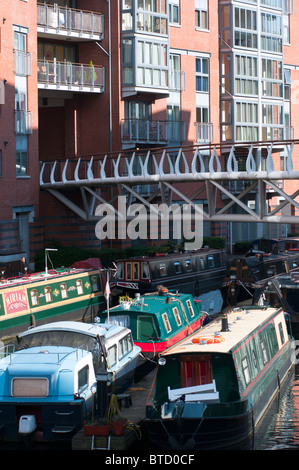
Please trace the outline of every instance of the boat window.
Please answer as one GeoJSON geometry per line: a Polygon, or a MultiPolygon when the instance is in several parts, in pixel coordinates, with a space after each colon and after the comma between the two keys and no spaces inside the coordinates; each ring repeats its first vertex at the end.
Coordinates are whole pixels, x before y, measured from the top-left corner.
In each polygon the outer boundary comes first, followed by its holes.
{"type": "Polygon", "coordinates": [[[78,372],[78,392],[79,394],[83,392],[88,386],[89,368],[89,366],[87,365],[84,367],[79,371],[78,372]]]}
{"type": "Polygon", "coordinates": [[[285,336],[284,334],[282,322],[280,322],[278,326],[281,340],[282,344],[282,346],[285,342],[285,336]]]}
{"type": "Polygon", "coordinates": [[[106,323],[109,323],[118,325],[128,328],[130,327],[130,319],[129,315],[114,315],[110,317],[109,322],[108,321],[108,319],[105,320],[106,323]]]}
{"type": "Polygon", "coordinates": [[[191,317],[194,317],[194,312],[193,308],[191,304],[191,301],[189,300],[187,300],[187,305],[189,313],[191,317]]]}
{"type": "Polygon", "coordinates": [[[246,357],[242,359],[242,365],[245,381],[247,385],[249,384],[251,380],[250,375],[249,367],[247,357],[246,357]]]}
{"type": "Polygon", "coordinates": [[[133,348],[133,344],[131,335],[129,334],[127,335],[119,341],[119,349],[118,356],[119,360],[120,360],[124,357],[130,352],[131,352],[133,348]]]}
{"type": "Polygon", "coordinates": [[[254,350],[252,350],[252,357],[253,363],[255,368],[257,369],[257,360],[256,355],[254,350]]]}
{"type": "Polygon", "coordinates": [[[262,353],[263,357],[263,361],[265,365],[268,361],[268,355],[266,347],[265,340],[262,340],[260,344],[261,344],[262,353]]]}
{"type": "Polygon", "coordinates": [[[212,256],[208,256],[208,266],[212,268],[215,267],[215,264],[213,256],[211,255],[212,256]]]}
{"type": "Polygon", "coordinates": [[[117,356],[117,352],[116,345],[113,345],[108,349],[107,356],[108,367],[111,367],[116,364],[117,356]]]}
{"type": "Polygon", "coordinates": [[[134,280],[138,280],[139,278],[139,263],[133,263],[133,278],[134,280]]]}
{"type": "Polygon", "coordinates": [[[61,297],[64,299],[68,297],[67,288],[67,287],[66,283],[62,283],[60,286],[61,293],[61,297]]]}
{"type": "Polygon", "coordinates": [[[118,268],[116,277],[122,279],[124,278],[124,264],[125,263],[121,262],[117,264],[117,270],[118,268]]]}
{"type": "Polygon", "coordinates": [[[176,274],[178,274],[182,272],[181,269],[181,265],[179,261],[175,261],[174,264],[174,266],[176,274]]]}
{"type": "Polygon", "coordinates": [[[191,260],[185,260],[185,263],[186,271],[192,271],[192,267],[191,260]]]}
{"type": "Polygon", "coordinates": [[[172,330],[171,329],[170,323],[168,317],[166,313],[163,313],[162,316],[163,322],[167,333],[168,333],[172,330]]]}
{"type": "Polygon", "coordinates": [[[82,280],[76,280],[76,286],[78,295],[84,294],[83,293],[83,285],[82,280]]]}
{"type": "Polygon", "coordinates": [[[276,266],[274,265],[270,266],[267,270],[267,276],[270,277],[276,274],[277,274],[276,266]]]}
{"type": "Polygon", "coordinates": [[[51,302],[52,300],[52,296],[51,289],[50,287],[46,287],[44,288],[45,298],[46,302],[51,302]]]}
{"type": "Polygon", "coordinates": [[[178,309],[177,307],[174,307],[172,310],[174,314],[175,319],[178,326],[180,326],[182,324],[178,309]]]}
{"type": "Polygon", "coordinates": [[[33,398],[41,397],[43,398],[48,396],[49,388],[49,383],[47,378],[34,378],[36,377],[28,378],[23,378],[19,377],[13,379],[12,388],[12,396],[17,397],[35,397],[33,398]]]}
{"type": "Polygon", "coordinates": [[[143,262],[141,263],[142,279],[149,279],[150,277],[149,271],[149,267],[147,263],[143,262]]]}
{"type": "Polygon", "coordinates": [[[166,264],[164,263],[160,263],[160,274],[161,276],[165,276],[167,275],[166,264]]]}
{"type": "Polygon", "coordinates": [[[91,276],[92,291],[95,292],[99,290],[98,281],[98,280],[97,276],[91,276]]]}
{"type": "Polygon", "coordinates": [[[126,279],[131,280],[132,278],[132,264],[130,263],[126,263],[126,279]]]}
{"type": "Polygon", "coordinates": [[[30,293],[32,305],[34,306],[39,304],[38,294],[37,290],[33,289],[30,293]]]}
{"type": "Polygon", "coordinates": [[[199,262],[200,260],[200,269],[205,269],[204,259],[202,258],[200,258],[199,262]]]}

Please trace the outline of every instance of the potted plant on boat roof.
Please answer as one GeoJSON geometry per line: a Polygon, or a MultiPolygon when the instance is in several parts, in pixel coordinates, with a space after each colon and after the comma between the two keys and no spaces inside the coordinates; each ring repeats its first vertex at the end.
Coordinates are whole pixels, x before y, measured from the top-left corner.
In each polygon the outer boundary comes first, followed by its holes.
{"type": "Polygon", "coordinates": [[[127,293],[125,296],[120,296],[119,298],[119,302],[121,306],[124,310],[128,310],[130,307],[132,302],[132,298],[129,297],[127,293]]]}

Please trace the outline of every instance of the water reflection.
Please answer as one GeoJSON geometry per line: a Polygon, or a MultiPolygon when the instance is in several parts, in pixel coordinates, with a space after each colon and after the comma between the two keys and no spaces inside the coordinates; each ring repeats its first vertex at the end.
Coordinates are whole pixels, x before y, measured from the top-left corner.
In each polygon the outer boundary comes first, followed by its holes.
{"type": "Polygon", "coordinates": [[[286,384],[286,387],[274,401],[271,407],[256,434],[253,448],[257,450],[299,450],[299,366],[297,365],[286,384]]]}

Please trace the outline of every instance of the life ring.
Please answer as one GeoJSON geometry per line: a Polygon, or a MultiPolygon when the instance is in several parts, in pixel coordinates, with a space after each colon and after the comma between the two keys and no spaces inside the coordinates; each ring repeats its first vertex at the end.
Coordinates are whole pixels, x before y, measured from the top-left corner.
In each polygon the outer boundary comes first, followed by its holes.
{"type": "Polygon", "coordinates": [[[192,339],[192,343],[212,344],[220,343],[226,340],[225,339],[223,336],[217,335],[213,335],[215,336],[208,336],[204,337],[204,336],[195,337],[192,339]]]}

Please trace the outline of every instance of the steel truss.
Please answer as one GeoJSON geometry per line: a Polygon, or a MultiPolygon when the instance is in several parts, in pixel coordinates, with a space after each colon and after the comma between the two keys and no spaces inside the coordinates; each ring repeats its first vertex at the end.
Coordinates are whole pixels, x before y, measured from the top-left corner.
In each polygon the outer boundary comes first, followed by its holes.
{"type": "Polygon", "coordinates": [[[202,210],[203,220],[211,222],[295,223],[299,223],[299,218],[296,214],[299,204],[296,199],[299,194],[299,188],[289,195],[284,188],[286,181],[299,179],[299,170],[294,169],[294,154],[298,141],[233,143],[229,148],[218,145],[210,146],[184,147],[175,150],[171,148],[151,149],[141,152],[126,153],[113,156],[91,157],[87,159],[80,158],[75,162],[69,161],[42,162],[40,174],[40,187],[50,193],[85,221],[100,220],[95,214],[96,203],[107,203],[114,204],[118,195],[126,195],[128,204],[138,201],[149,208],[153,202],[158,200],[169,205],[177,199],[198,209],[197,201],[200,196],[206,201],[207,210],[202,210]],[[280,202],[269,211],[267,201],[274,197],[279,197],[280,202]],[[255,210],[249,207],[248,200],[255,200],[255,210]],[[280,170],[280,158],[284,159],[284,171],[280,170]],[[219,191],[222,202],[220,209],[217,195],[219,191]],[[279,157],[279,169],[276,169],[277,163],[275,155],[279,157]],[[194,193],[188,194],[191,182],[194,193]]]}

